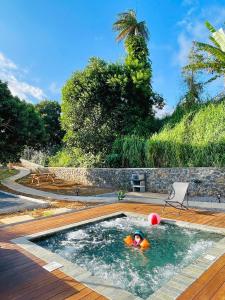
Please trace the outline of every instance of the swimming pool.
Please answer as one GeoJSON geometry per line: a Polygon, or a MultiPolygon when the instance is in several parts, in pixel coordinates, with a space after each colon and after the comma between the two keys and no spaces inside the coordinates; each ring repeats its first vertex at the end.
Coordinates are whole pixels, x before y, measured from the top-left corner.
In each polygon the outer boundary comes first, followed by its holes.
{"type": "Polygon", "coordinates": [[[74,227],[32,240],[37,244],[57,254],[87,270],[94,276],[96,276],[107,282],[111,283],[116,287],[126,290],[134,295],[143,299],[146,299],[162,286],[170,279],[184,268],[189,265],[200,256],[204,255],[215,244],[224,237],[219,234],[181,227],[173,224],[164,223],[156,227],[151,227],[145,218],[141,217],[127,216],[121,214],[112,218],[89,224],[74,227]],[[125,236],[134,232],[137,228],[142,230],[151,244],[151,248],[143,252],[136,249],[127,247],[122,241],[125,236]]]}

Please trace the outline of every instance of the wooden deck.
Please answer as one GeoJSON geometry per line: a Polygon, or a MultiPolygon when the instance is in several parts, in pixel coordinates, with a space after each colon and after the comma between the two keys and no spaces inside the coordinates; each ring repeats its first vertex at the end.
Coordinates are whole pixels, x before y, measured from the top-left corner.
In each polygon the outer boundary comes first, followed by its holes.
{"type": "MultiPolygon", "coordinates": [[[[63,215],[50,217],[40,220],[33,220],[24,224],[12,225],[0,228],[0,299],[4,300],[13,299],[19,299],[23,300],[36,299],[46,300],[49,299],[59,300],[63,299],[102,300],[106,298],[95,292],[58,270],[54,271],[50,273],[42,268],[45,262],[32,255],[10,242],[11,239],[49,229],[92,218],[108,214],[122,210],[147,214],[151,212],[161,212],[161,207],[149,204],[119,203],[93,208],[79,212],[69,213],[63,215]]],[[[181,300],[207,300],[205,299],[221,300],[225,299],[225,254],[219,259],[177,299],[181,300]]],[[[225,214],[195,211],[182,212],[180,217],[174,209],[168,208],[164,214],[163,217],[212,226],[225,228],[225,214]]]]}

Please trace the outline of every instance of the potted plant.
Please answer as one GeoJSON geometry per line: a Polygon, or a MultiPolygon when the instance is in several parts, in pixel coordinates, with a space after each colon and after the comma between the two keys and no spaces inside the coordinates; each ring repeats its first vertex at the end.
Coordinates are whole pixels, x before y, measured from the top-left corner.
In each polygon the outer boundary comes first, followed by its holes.
{"type": "Polygon", "coordinates": [[[121,190],[117,192],[118,201],[123,200],[125,198],[126,194],[127,193],[123,190],[121,190]]]}

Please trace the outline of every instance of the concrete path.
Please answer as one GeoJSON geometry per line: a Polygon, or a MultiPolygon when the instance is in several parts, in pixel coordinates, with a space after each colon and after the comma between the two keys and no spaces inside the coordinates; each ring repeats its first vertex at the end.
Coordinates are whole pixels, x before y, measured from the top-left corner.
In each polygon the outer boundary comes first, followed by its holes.
{"type": "MultiPolygon", "coordinates": [[[[62,195],[44,191],[33,189],[17,183],[15,180],[19,179],[29,174],[30,170],[20,167],[16,167],[20,172],[17,174],[4,180],[2,180],[2,184],[15,191],[18,193],[23,193],[34,196],[39,196],[47,198],[49,200],[55,200],[74,201],[102,203],[113,203],[118,202],[116,193],[111,193],[94,196],[76,196],[62,195]]],[[[164,199],[168,198],[166,194],[152,193],[147,192],[145,193],[139,193],[129,192],[124,200],[120,202],[127,202],[159,204],[160,205],[164,204],[164,199]]],[[[195,208],[215,210],[225,210],[225,202],[221,203],[215,202],[215,199],[211,197],[193,197],[189,199],[189,206],[195,208]]]]}
{"type": "Polygon", "coordinates": [[[7,217],[0,219],[0,222],[6,225],[7,224],[12,224],[19,223],[32,220],[35,218],[30,215],[18,215],[11,217],[7,217]]]}
{"type": "MultiPolygon", "coordinates": [[[[192,197],[194,198],[190,198],[189,203],[188,201],[189,205],[190,208],[205,209],[216,211],[225,211],[225,202],[221,203],[208,201],[209,200],[205,197],[203,198],[206,198],[204,202],[204,199],[201,199],[201,201],[197,200],[199,198],[197,197],[192,197]]],[[[148,203],[159,205],[164,205],[164,200],[162,200],[167,198],[160,198],[162,199],[157,198],[157,199],[141,197],[129,197],[129,195],[126,199],[128,200],[123,200],[120,202],[125,202],[127,201],[132,202],[136,202],[150,204],[148,203]]]]}
{"type": "Polygon", "coordinates": [[[44,197],[49,200],[54,200],[75,201],[89,202],[108,203],[112,203],[118,200],[115,194],[113,197],[91,196],[76,196],[62,195],[44,191],[39,190],[27,187],[16,182],[15,181],[23,177],[27,176],[30,172],[31,171],[27,169],[22,167],[15,167],[19,172],[19,173],[15,175],[1,181],[2,184],[7,187],[17,192],[18,193],[22,193],[34,196],[44,197]]]}
{"type": "Polygon", "coordinates": [[[45,201],[35,199],[28,197],[13,194],[0,191],[0,214],[3,214],[16,212],[38,208],[47,207],[49,206],[49,203],[45,201]]]}

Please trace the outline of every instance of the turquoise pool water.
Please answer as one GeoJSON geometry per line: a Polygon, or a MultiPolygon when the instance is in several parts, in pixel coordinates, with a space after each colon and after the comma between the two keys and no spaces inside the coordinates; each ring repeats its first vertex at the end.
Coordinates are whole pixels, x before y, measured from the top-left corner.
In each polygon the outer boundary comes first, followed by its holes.
{"type": "Polygon", "coordinates": [[[78,228],[73,228],[66,231],[62,231],[35,241],[39,245],[87,269],[95,275],[104,279],[110,279],[116,287],[118,286],[146,300],[146,298],[159,288],[175,274],[205,252],[210,247],[222,237],[218,234],[195,230],[186,229],[175,225],[167,224],[163,224],[152,228],[147,221],[141,218],[131,217],[117,217],[111,219],[92,224],[88,224],[78,228]],[[145,234],[151,244],[151,248],[143,252],[137,249],[128,247],[123,243],[123,238],[127,235],[132,233],[137,229],[141,229],[145,234]]]}

